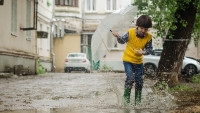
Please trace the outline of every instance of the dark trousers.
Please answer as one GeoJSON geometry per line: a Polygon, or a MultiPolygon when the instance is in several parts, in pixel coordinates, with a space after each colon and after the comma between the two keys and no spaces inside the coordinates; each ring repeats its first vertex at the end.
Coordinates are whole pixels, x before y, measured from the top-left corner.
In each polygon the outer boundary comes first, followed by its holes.
{"type": "Polygon", "coordinates": [[[143,85],[143,63],[141,64],[136,64],[128,62],[123,61],[124,66],[126,75],[125,88],[132,89],[133,84],[135,81],[135,90],[140,90],[141,92],[143,85]]]}

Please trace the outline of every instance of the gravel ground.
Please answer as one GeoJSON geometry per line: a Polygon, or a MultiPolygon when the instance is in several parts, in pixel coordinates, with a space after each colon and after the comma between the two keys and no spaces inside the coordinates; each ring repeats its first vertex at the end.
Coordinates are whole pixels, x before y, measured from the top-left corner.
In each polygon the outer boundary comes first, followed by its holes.
{"type": "Polygon", "coordinates": [[[123,105],[123,90],[124,86],[125,74],[123,73],[60,73],[47,73],[49,74],[26,76],[15,77],[9,78],[0,78],[0,113],[33,113],[63,113],[67,112],[72,113],[128,113],[142,112],[149,113],[155,112],[155,113],[159,112],[163,113],[168,112],[173,108],[176,108],[176,98],[170,94],[166,91],[157,92],[153,88],[155,81],[147,79],[145,79],[143,91],[142,96],[142,104],[139,106],[134,106],[134,89],[132,90],[131,97],[131,104],[125,108],[123,105]]]}

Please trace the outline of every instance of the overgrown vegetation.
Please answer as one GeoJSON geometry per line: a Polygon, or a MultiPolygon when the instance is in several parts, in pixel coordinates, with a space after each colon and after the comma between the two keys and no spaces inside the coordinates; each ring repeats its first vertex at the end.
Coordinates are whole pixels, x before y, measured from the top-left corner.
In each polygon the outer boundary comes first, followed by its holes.
{"type": "Polygon", "coordinates": [[[171,91],[191,91],[193,89],[186,86],[179,84],[178,85],[174,87],[169,89],[171,91]]]}
{"type": "Polygon", "coordinates": [[[46,73],[45,69],[42,65],[40,60],[38,60],[38,68],[37,72],[38,74],[42,74],[46,73]]]}
{"type": "Polygon", "coordinates": [[[109,72],[113,71],[113,67],[106,65],[108,64],[103,64],[102,71],[105,72],[109,72]]]}
{"type": "Polygon", "coordinates": [[[177,25],[176,25],[172,22],[176,22],[179,21],[180,18],[180,22],[185,28],[188,24],[192,24],[191,23],[187,23],[187,21],[182,18],[181,18],[180,14],[177,14],[177,10],[179,9],[179,8],[184,10],[186,9],[186,5],[193,1],[194,5],[194,8],[195,6],[197,10],[196,13],[195,22],[193,27],[192,36],[195,42],[195,45],[197,45],[200,38],[200,31],[199,33],[200,25],[199,23],[200,19],[200,7],[199,0],[159,0],[134,0],[136,1],[132,4],[135,5],[137,5],[139,10],[138,14],[146,14],[151,16],[153,21],[154,21],[154,26],[152,27],[158,30],[155,33],[157,38],[158,37],[165,38],[166,34],[170,35],[169,39],[170,38],[173,38],[173,33],[167,30],[170,28],[173,30],[175,30],[177,29],[177,25]],[[177,15],[178,17],[179,18],[174,17],[177,15]]]}
{"type": "Polygon", "coordinates": [[[156,89],[163,90],[168,88],[167,83],[163,81],[163,82],[156,85],[156,89]]]}
{"type": "Polygon", "coordinates": [[[200,83],[200,73],[198,74],[193,76],[192,79],[192,83],[200,83]]]}

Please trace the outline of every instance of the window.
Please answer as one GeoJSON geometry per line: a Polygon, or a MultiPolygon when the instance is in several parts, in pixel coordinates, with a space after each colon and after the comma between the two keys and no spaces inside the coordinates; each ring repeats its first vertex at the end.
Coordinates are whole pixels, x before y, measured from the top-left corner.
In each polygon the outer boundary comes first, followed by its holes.
{"type": "Polygon", "coordinates": [[[57,37],[61,37],[62,35],[62,30],[63,29],[59,28],[59,36],[57,37]]]}
{"type": "Polygon", "coordinates": [[[55,0],[55,4],[58,5],[69,6],[78,7],[78,0],[55,0]]]}
{"type": "MultiPolygon", "coordinates": [[[[27,9],[26,12],[27,10],[26,15],[26,26],[27,28],[31,27],[31,0],[27,0],[27,6],[26,7],[27,9]]],[[[31,31],[27,30],[29,31],[26,31],[27,40],[30,40],[31,38],[31,31]]]]}
{"type": "Polygon", "coordinates": [[[11,15],[11,34],[13,35],[17,35],[17,0],[12,0],[12,4],[11,15]]]}
{"type": "Polygon", "coordinates": [[[54,37],[58,37],[58,34],[57,36],[58,32],[58,26],[56,24],[54,27],[54,37]]]}
{"type": "Polygon", "coordinates": [[[86,0],[85,7],[87,12],[88,11],[95,11],[96,9],[96,0],[86,0]]]}
{"type": "Polygon", "coordinates": [[[38,40],[40,41],[40,45],[39,48],[42,49],[43,49],[42,45],[42,41],[43,39],[38,40]]]}
{"type": "Polygon", "coordinates": [[[107,10],[110,11],[116,10],[116,6],[117,6],[116,0],[107,0],[107,10]]]}
{"type": "Polygon", "coordinates": [[[58,0],[55,0],[55,5],[58,5],[59,4],[58,0]]]}
{"type": "MultiPolygon", "coordinates": [[[[39,39],[40,43],[40,47],[39,45],[40,49],[42,49],[42,39],[39,39]]],[[[40,23],[40,31],[42,31],[42,23],[40,23]]]]}
{"type": "Polygon", "coordinates": [[[42,23],[40,23],[40,31],[42,31],[42,23]]]}

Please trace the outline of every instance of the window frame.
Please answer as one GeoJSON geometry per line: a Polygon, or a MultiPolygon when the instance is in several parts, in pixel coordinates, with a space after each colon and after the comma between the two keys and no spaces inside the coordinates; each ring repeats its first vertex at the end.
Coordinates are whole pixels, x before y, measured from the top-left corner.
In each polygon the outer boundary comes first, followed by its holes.
{"type": "Polygon", "coordinates": [[[106,0],[106,11],[108,12],[112,12],[117,10],[117,0],[111,0],[106,0]],[[108,4],[108,1],[110,1],[110,4],[108,4]],[[114,1],[115,1],[115,8],[114,5],[114,1]],[[108,5],[109,7],[111,9],[108,9],[108,5]]]}
{"type": "Polygon", "coordinates": [[[65,6],[78,7],[79,7],[79,3],[78,5],[79,1],[80,0],[55,0],[55,5],[65,6]]]}
{"type": "Polygon", "coordinates": [[[11,10],[11,35],[17,36],[18,33],[17,30],[18,18],[17,20],[18,17],[18,13],[17,15],[18,9],[17,11],[18,7],[16,6],[18,6],[17,2],[18,4],[17,0],[12,0],[12,4],[10,5],[12,5],[11,10]]]}
{"type": "MultiPolygon", "coordinates": [[[[25,4],[27,5],[26,8],[26,26],[27,28],[31,27],[31,13],[32,9],[31,11],[32,7],[31,8],[32,4],[32,0],[26,0],[27,3],[25,4]]],[[[26,31],[26,38],[27,40],[31,40],[31,31],[26,31]]]]}
{"type": "Polygon", "coordinates": [[[87,0],[85,1],[85,10],[86,12],[96,12],[97,5],[96,5],[97,4],[97,0],[87,0]],[[88,1],[89,1],[89,4],[88,4],[88,1]],[[90,6],[88,7],[88,5],[90,6]],[[88,9],[89,8],[89,9],[88,9]]]}

